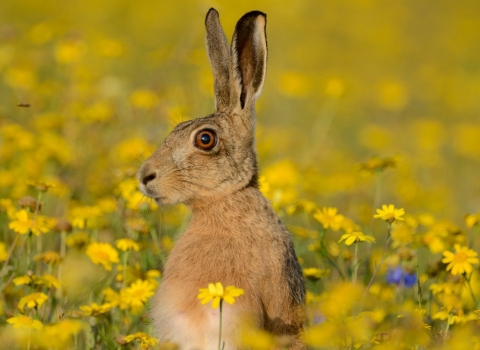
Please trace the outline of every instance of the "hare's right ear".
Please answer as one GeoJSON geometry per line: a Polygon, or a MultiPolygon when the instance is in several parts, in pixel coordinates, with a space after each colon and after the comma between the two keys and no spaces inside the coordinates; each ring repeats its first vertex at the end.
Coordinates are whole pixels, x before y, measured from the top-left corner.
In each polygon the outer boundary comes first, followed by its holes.
{"type": "Polygon", "coordinates": [[[206,32],[206,46],[214,77],[215,107],[217,112],[224,111],[230,106],[230,56],[228,43],[220,23],[219,14],[213,7],[208,12],[205,20],[206,32]]]}
{"type": "Polygon", "coordinates": [[[232,66],[232,87],[231,100],[235,96],[236,100],[231,101],[233,109],[249,110],[254,109],[255,101],[260,95],[265,80],[267,64],[266,18],[266,14],[259,11],[253,11],[244,15],[237,23],[233,37],[231,46],[232,66]]]}

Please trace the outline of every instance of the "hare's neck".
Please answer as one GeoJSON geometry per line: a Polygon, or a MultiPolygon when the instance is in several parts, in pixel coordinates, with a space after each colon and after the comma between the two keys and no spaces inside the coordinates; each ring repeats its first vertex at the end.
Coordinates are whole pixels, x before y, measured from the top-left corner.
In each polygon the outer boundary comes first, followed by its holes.
{"type": "Polygon", "coordinates": [[[193,215],[191,224],[194,226],[199,225],[207,225],[210,227],[223,227],[223,228],[237,224],[241,222],[249,221],[259,216],[263,216],[262,213],[266,211],[271,211],[270,205],[257,188],[253,186],[248,186],[243,189],[219,198],[211,199],[197,203],[191,206],[193,215]]]}

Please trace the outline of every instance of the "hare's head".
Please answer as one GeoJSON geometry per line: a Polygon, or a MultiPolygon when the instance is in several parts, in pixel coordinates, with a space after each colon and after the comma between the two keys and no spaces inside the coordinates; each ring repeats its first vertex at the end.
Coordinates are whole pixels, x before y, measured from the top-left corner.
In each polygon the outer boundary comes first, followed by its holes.
{"type": "Polygon", "coordinates": [[[206,45],[214,76],[215,113],[205,117],[178,124],[162,144],[140,168],[137,175],[141,191],[161,204],[190,203],[226,195],[248,186],[258,186],[257,164],[254,138],[255,132],[255,100],[260,95],[266,74],[267,48],[265,27],[266,23],[266,14],[256,11],[245,14],[237,23],[230,50],[220,23],[218,11],[210,9],[206,17],[206,45]]]}

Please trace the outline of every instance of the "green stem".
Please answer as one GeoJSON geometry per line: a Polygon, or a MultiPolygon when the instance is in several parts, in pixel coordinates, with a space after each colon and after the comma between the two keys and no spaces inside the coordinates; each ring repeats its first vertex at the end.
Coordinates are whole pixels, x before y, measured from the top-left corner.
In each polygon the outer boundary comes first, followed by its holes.
{"type": "Polygon", "coordinates": [[[375,177],[376,181],[375,190],[374,204],[374,208],[378,208],[380,205],[381,196],[382,192],[382,170],[376,170],[375,173],[375,177]]]}
{"type": "Polygon", "coordinates": [[[124,252],[123,259],[123,284],[122,282],[123,288],[126,288],[127,272],[128,253],[129,252],[124,252]]]}
{"type": "Polygon", "coordinates": [[[451,320],[453,315],[449,314],[446,327],[445,331],[445,335],[443,341],[444,345],[446,343],[448,336],[449,329],[451,320]]]}
{"type": "Polygon", "coordinates": [[[355,242],[354,259],[353,264],[354,262],[354,267],[353,282],[355,283],[357,279],[358,261],[357,256],[358,258],[358,242],[355,242]]]}
{"type": "Polygon", "coordinates": [[[366,289],[365,290],[360,303],[360,309],[359,307],[358,313],[360,313],[363,308],[365,300],[365,299],[372,284],[381,266],[385,260],[386,258],[386,253],[391,234],[391,231],[392,223],[388,223],[388,229],[387,234],[384,245],[381,259],[378,265],[376,266],[372,275],[366,289]]]}
{"type": "MultiPolygon", "coordinates": [[[[62,231],[61,233],[60,252],[61,261],[58,267],[58,280],[60,281],[62,277],[62,263],[65,257],[66,253],[66,238],[67,234],[66,231],[62,231]]],[[[61,291],[61,286],[60,289],[61,291]]]]}
{"type": "Polygon", "coordinates": [[[474,302],[476,308],[477,306],[477,302],[478,302],[474,292],[472,288],[470,283],[471,275],[470,273],[470,277],[467,278],[465,274],[464,277],[467,283],[470,294],[474,302]]]}
{"type": "Polygon", "coordinates": [[[222,311],[223,299],[221,299],[220,302],[220,306],[219,323],[220,321],[219,328],[219,333],[218,346],[218,350],[221,350],[221,346],[222,332],[222,311]]]}

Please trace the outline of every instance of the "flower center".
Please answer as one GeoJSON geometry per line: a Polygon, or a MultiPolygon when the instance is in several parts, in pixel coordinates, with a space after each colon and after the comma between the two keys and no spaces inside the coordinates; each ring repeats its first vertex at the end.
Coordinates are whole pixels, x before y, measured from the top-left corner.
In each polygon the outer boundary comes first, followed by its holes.
{"type": "Polygon", "coordinates": [[[454,254],[454,261],[457,263],[463,263],[467,261],[468,259],[467,255],[465,253],[461,252],[454,254]]]}

